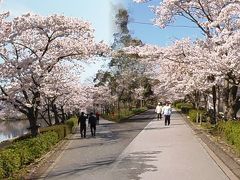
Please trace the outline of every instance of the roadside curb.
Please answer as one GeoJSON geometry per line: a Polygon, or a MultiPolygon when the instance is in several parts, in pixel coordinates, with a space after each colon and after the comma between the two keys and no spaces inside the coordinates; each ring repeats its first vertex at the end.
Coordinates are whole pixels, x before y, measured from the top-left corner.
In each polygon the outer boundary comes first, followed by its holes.
{"type": "Polygon", "coordinates": [[[240,162],[237,161],[238,157],[228,153],[223,150],[224,149],[223,145],[216,141],[214,141],[212,135],[203,130],[198,128],[195,124],[191,122],[187,119],[186,115],[182,114],[181,112],[177,111],[183,118],[184,120],[189,126],[193,131],[197,137],[199,137],[202,142],[206,144],[207,147],[223,162],[225,166],[227,166],[238,179],[240,179],[240,162]]]}

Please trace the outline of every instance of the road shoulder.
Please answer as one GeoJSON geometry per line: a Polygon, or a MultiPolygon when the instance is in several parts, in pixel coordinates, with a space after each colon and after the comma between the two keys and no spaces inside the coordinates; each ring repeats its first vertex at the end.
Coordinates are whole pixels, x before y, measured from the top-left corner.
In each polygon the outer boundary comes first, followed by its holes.
{"type": "Polygon", "coordinates": [[[226,150],[226,146],[225,145],[218,142],[213,136],[202,129],[201,129],[195,124],[189,121],[185,115],[179,112],[182,116],[184,120],[189,126],[193,131],[195,135],[199,138],[203,146],[209,154],[218,165],[223,171],[231,180],[234,179],[234,176],[237,176],[238,179],[240,179],[240,166],[239,159],[235,154],[227,152],[226,150]],[[231,172],[228,170],[229,168],[231,171],[231,172]]]}

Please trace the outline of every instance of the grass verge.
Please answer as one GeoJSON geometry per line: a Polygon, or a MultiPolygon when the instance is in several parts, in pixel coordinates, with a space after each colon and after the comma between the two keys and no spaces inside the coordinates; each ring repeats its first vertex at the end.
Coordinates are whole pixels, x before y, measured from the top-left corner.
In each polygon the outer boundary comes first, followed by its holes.
{"type": "Polygon", "coordinates": [[[40,129],[40,133],[37,137],[33,137],[29,136],[26,138],[20,138],[15,140],[8,146],[4,148],[0,149],[0,179],[20,179],[25,172],[25,168],[29,165],[48,152],[60,141],[65,138],[68,134],[72,133],[73,126],[77,123],[77,118],[72,118],[67,120],[65,124],[48,127],[40,129]]]}

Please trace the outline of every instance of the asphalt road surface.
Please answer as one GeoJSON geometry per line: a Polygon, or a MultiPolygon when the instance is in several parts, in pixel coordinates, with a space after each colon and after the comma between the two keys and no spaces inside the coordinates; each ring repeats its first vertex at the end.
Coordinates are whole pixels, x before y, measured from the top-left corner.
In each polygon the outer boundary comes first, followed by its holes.
{"type": "Polygon", "coordinates": [[[154,110],[150,110],[142,114],[135,116],[126,122],[122,123],[113,123],[103,120],[97,129],[97,134],[95,138],[90,137],[90,133],[88,129],[88,135],[86,139],[80,139],[79,132],[70,139],[68,146],[65,147],[60,155],[42,176],[43,179],[58,180],[64,179],[75,180],[135,180],[189,180],[233,180],[237,179],[231,172],[214,154],[198,137],[187,124],[179,113],[174,111],[171,117],[171,122],[170,126],[165,126],[163,120],[157,121],[154,110]]]}
{"type": "MultiPolygon", "coordinates": [[[[149,122],[155,117],[155,113],[151,110],[136,116],[123,123],[114,123],[107,121],[100,120],[100,125],[97,126],[97,130],[96,137],[94,138],[90,136],[90,131],[91,130],[87,129],[87,139],[82,139],[78,131],[70,141],[69,145],[65,149],[65,150],[55,162],[48,170],[43,176],[44,179],[62,179],[77,180],[81,179],[85,180],[96,179],[108,179],[107,175],[106,173],[114,167],[114,163],[119,156],[122,152],[128,145],[149,122]]],[[[111,172],[109,179],[113,179],[111,172]]],[[[114,179],[118,179],[116,176],[114,179]]]]}

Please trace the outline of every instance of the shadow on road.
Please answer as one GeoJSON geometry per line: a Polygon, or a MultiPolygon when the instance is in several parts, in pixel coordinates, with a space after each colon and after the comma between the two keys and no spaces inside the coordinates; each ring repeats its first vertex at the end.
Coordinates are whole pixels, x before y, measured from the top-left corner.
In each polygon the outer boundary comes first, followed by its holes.
{"type": "MultiPolygon", "coordinates": [[[[79,127],[77,127],[75,135],[68,139],[66,139],[68,146],[61,147],[57,150],[59,153],[63,152],[63,154],[52,168],[48,173],[46,179],[63,179],[74,176],[85,177],[85,175],[91,171],[91,173],[98,173],[103,174],[116,163],[118,163],[116,160],[123,151],[127,146],[141,131],[151,120],[155,118],[155,113],[151,110],[144,113],[142,113],[127,120],[122,123],[107,123],[101,124],[97,126],[96,137],[91,137],[89,128],[87,128],[87,138],[80,138],[79,127]]],[[[134,174],[142,172],[154,170],[155,167],[146,163],[150,161],[155,161],[155,157],[158,152],[148,153],[144,152],[133,153],[132,155],[119,164],[125,163],[126,161],[134,163],[132,167],[136,167],[134,174]]],[[[155,130],[150,128],[147,130],[155,130]]]]}
{"type": "Polygon", "coordinates": [[[143,151],[142,153],[141,151],[139,152],[131,153],[131,154],[121,160],[117,168],[119,168],[119,171],[128,169],[129,172],[125,173],[128,175],[128,179],[140,180],[141,179],[140,175],[150,171],[156,171],[158,170],[156,166],[152,165],[152,163],[150,162],[157,161],[157,155],[161,153],[163,151],[157,151],[147,152],[143,151]],[[128,167],[130,168],[125,168],[128,167]]]}
{"type": "Polygon", "coordinates": [[[60,177],[61,175],[61,178],[65,176],[69,176],[73,175],[77,173],[80,173],[86,170],[91,170],[96,168],[100,168],[102,166],[107,166],[111,164],[115,161],[115,158],[113,157],[111,158],[109,158],[97,160],[96,161],[81,165],[80,167],[68,170],[59,171],[53,172],[55,173],[50,174],[46,177],[43,178],[45,178],[60,177]]]}

